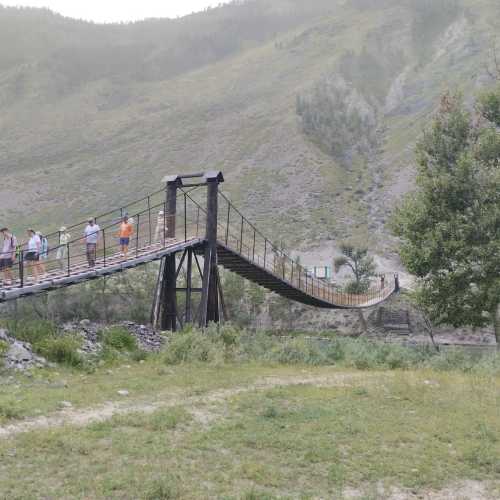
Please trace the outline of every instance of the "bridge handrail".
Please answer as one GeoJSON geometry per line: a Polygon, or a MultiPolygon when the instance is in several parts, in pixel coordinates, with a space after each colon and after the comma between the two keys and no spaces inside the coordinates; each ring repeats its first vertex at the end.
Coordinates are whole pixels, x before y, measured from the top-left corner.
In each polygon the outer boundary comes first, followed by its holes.
{"type": "Polygon", "coordinates": [[[218,222],[218,226],[225,229],[225,245],[231,247],[229,239],[235,239],[237,250],[240,254],[246,255],[242,252],[244,246],[250,260],[256,262],[281,280],[285,281],[294,286],[294,273],[298,275],[298,288],[303,290],[302,281],[302,275],[304,279],[305,293],[309,293],[319,298],[333,300],[333,296],[339,296],[350,305],[357,305],[362,298],[367,303],[378,297],[383,298],[393,292],[396,287],[396,280],[393,289],[389,284],[385,285],[377,288],[370,287],[364,293],[356,294],[338,290],[336,286],[314,276],[306,269],[289,256],[285,251],[277,246],[250,222],[225,194],[219,191],[219,195],[225,200],[228,206],[227,220],[225,226],[218,222]],[[231,209],[241,218],[240,228],[240,237],[234,235],[230,219],[231,209]],[[245,223],[253,232],[253,249],[243,242],[245,223]],[[264,257],[262,263],[259,255],[255,253],[256,239],[257,234],[264,244],[264,257]],[[267,266],[266,256],[267,248],[274,254],[272,270],[267,266]],[[290,276],[287,278],[287,264],[290,269],[290,276]],[[282,270],[278,276],[276,273],[276,268],[282,270]],[[281,261],[276,265],[276,258],[281,261]]]}

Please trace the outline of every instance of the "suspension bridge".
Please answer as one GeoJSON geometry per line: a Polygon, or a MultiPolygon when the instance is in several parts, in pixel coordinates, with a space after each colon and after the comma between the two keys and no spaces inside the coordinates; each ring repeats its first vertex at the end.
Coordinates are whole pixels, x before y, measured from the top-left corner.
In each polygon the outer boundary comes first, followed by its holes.
{"type": "Polygon", "coordinates": [[[122,272],[155,261],[161,262],[152,309],[152,322],[163,329],[173,331],[189,323],[196,323],[201,326],[228,319],[219,272],[219,265],[290,300],[325,309],[361,309],[375,306],[385,301],[399,290],[398,278],[379,280],[363,294],[348,293],[332,283],[316,278],[259,231],[231,202],[219,188],[224,179],[221,171],[165,177],[163,188],[133,203],[94,217],[100,229],[95,263],[90,268],[87,258],[86,240],[83,234],[87,221],[68,227],[66,231],[73,237],[64,242],[60,230],[47,235],[48,249],[43,260],[44,273],[36,282],[30,274],[30,263],[26,260],[27,250],[21,246],[12,269],[13,280],[0,285],[0,303],[40,294],[122,272]],[[127,256],[122,256],[117,234],[125,213],[130,217],[134,230],[127,256]]]}

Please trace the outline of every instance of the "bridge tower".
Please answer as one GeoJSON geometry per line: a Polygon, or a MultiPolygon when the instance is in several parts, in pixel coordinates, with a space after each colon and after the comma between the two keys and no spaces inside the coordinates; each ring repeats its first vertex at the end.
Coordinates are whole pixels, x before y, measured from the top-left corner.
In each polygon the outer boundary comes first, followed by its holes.
{"type": "Polygon", "coordinates": [[[179,189],[206,187],[206,225],[204,238],[198,246],[188,248],[181,252],[170,254],[162,259],[152,315],[152,323],[163,330],[176,331],[179,326],[196,323],[203,328],[211,322],[219,322],[223,319],[227,319],[217,260],[217,240],[219,184],[225,181],[220,170],[200,174],[167,176],[164,180],[166,187],[165,218],[167,227],[165,237],[174,239],[176,234],[177,202],[179,189]],[[202,288],[193,287],[193,275],[197,270],[202,288]],[[184,312],[180,311],[178,305],[178,293],[184,294],[184,312]],[[185,279],[185,287],[179,287],[177,283],[182,269],[185,279]],[[193,297],[197,293],[202,295],[197,305],[193,297]]]}

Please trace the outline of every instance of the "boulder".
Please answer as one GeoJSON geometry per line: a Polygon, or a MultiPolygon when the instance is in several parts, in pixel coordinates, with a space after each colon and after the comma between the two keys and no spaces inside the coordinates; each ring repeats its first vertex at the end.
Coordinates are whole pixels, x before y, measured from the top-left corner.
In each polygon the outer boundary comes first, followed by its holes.
{"type": "Polygon", "coordinates": [[[5,364],[7,368],[19,370],[26,370],[31,368],[44,366],[46,363],[45,359],[33,353],[31,345],[28,343],[14,340],[4,356],[5,364]]]}

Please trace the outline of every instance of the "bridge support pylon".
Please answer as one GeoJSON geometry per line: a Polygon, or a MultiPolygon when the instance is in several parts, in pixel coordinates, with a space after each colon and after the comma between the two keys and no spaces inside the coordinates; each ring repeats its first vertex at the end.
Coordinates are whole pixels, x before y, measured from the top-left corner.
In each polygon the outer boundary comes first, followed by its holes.
{"type": "Polygon", "coordinates": [[[195,185],[205,186],[207,190],[206,213],[206,226],[203,244],[196,248],[187,248],[178,254],[171,254],[163,258],[152,312],[152,322],[154,326],[166,331],[175,331],[186,324],[196,323],[199,327],[204,328],[211,322],[219,323],[227,317],[220,277],[218,270],[217,251],[218,187],[224,180],[221,172],[210,172],[192,176],[175,176],[167,177],[165,212],[165,218],[167,222],[166,238],[176,238],[176,232],[175,221],[176,217],[178,189],[184,187],[183,178],[203,177],[203,182],[195,185]],[[193,270],[197,270],[200,274],[201,288],[193,286],[193,270]],[[185,286],[179,288],[177,284],[181,271],[185,278],[185,286]],[[185,307],[183,311],[179,311],[179,300],[185,307]],[[199,300],[194,298],[197,292],[202,294],[199,300]],[[203,266],[200,262],[199,256],[203,256],[203,266]]]}

